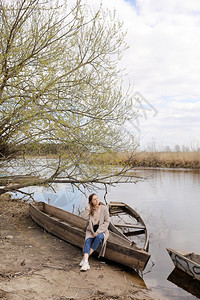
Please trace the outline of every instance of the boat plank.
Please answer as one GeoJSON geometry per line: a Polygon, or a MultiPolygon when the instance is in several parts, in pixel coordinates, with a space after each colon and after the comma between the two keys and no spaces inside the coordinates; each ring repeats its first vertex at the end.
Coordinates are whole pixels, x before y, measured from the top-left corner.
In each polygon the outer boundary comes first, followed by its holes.
{"type": "Polygon", "coordinates": [[[145,229],[145,226],[140,225],[136,224],[125,224],[127,223],[123,224],[117,223],[115,224],[114,225],[114,226],[119,227],[134,228],[141,229],[145,229]]]}
{"type": "Polygon", "coordinates": [[[125,203],[121,202],[110,202],[110,205],[112,205],[112,207],[125,207],[125,203]]]}
{"type": "Polygon", "coordinates": [[[127,236],[135,236],[146,233],[143,231],[145,230],[136,230],[138,231],[133,231],[125,232],[124,235],[127,236]]]}
{"type": "Polygon", "coordinates": [[[47,231],[52,234],[53,234],[62,239],[70,243],[71,243],[72,239],[74,245],[79,247],[83,247],[85,237],[85,233],[84,230],[81,230],[77,228],[75,228],[63,222],[62,223],[52,217],[48,216],[43,213],[37,215],[37,211],[31,211],[31,216],[36,223],[37,223],[47,231]]]}
{"type": "Polygon", "coordinates": [[[57,217],[57,218],[67,222],[76,226],[79,228],[83,228],[85,229],[87,225],[87,220],[79,216],[66,211],[56,207],[52,206],[49,205],[45,203],[44,210],[44,212],[51,216],[57,217]]]}

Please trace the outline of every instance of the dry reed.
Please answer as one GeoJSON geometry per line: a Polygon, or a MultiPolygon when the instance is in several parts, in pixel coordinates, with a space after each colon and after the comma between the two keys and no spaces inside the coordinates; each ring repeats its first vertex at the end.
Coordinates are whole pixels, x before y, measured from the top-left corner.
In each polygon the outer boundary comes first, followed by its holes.
{"type": "Polygon", "coordinates": [[[129,153],[103,154],[99,155],[92,155],[89,160],[90,162],[92,161],[98,164],[123,165],[128,165],[134,167],[139,167],[170,168],[185,168],[200,169],[200,151],[196,151],[194,152],[137,152],[131,154],[129,153]]]}
{"type": "Polygon", "coordinates": [[[131,165],[135,167],[146,167],[167,168],[191,168],[196,169],[200,168],[200,151],[196,151],[194,152],[147,152],[135,153],[135,154],[131,160],[131,165]]]}

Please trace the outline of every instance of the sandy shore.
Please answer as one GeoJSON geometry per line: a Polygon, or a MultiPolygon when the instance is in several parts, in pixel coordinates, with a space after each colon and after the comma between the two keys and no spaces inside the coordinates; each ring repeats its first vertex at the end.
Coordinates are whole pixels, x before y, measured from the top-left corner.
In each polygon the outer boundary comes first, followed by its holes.
{"type": "Polygon", "coordinates": [[[129,272],[118,265],[99,260],[95,256],[90,258],[91,270],[84,272],[80,272],[79,263],[81,259],[82,255],[81,249],[75,247],[65,242],[46,232],[32,221],[29,215],[28,209],[28,205],[19,201],[9,199],[9,197],[3,196],[0,199],[0,216],[1,220],[0,224],[1,228],[0,235],[0,299],[13,300],[47,300],[88,299],[119,299],[150,300],[150,292],[146,287],[144,281],[133,271],[129,272]]]}

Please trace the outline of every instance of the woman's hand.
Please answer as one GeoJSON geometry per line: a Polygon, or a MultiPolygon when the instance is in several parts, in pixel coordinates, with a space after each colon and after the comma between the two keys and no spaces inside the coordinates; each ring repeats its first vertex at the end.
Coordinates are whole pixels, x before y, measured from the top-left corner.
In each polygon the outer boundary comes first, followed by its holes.
{"type": "Polygon", "coordinates": [[[94,236],[95,238],[98,234],[96,231],[94,234],[94,236]]]}

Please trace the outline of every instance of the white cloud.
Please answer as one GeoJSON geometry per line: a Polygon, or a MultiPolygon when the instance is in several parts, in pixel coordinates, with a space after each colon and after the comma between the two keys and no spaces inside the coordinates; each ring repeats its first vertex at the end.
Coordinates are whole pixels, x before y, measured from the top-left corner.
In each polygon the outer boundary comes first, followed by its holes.
{"type": "Polygon", "coordinates": [[[115,0],[103,0],[103,6],[116,9],[120,19],[124,20],[124,27],[128,29],[127,40],[130,47],[124,56],[123,63],[128,71],[130,81],[133,85],[133,90],[138,91],[159,111],[155,118],[151,116],[140,120],[142,138],[146,143],[154,138],[158,142],[162,139],[163,143],[171,145],[188,143],[192,138],[200,139],[200,82],[200,1],[196,0],[187,1],[175,0],[137,0],[135,5],[135,1],[115,0]]]}

